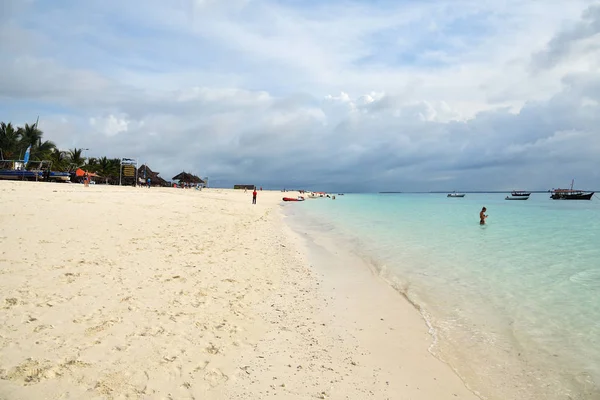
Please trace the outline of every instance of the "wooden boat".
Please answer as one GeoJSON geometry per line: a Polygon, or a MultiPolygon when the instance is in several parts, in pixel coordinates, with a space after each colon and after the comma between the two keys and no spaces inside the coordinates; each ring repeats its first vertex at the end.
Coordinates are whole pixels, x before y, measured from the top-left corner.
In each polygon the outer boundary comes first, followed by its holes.
{"type": "Polygon", "coordinates": [[[529,197],[531,194],[531,192],[517,191],[512,191],[511,194],[511,196],[516,197],[529,197]]]}
{"type": "Polygon", "coordinates": [[[461,198],[466,196],[465,195],[464,193],[459,193],[453,192],[455,193],[450,193],[446,196],[449,197],[461,198]]]}
{"type": "Polygon", "coordinates": [[[29,162],[30,168],[26,169],[27,162],[16,160],[0,160],[0,179],[7,180],[47,181],[66,182],[70,181],[70,175],[68,172],[52,171],[50,170],[51,162],[47,161],[33,161],[29,162]]]}
{"type": "Polygon", "coordinates": [[[552,191],[550,198],[554,200],[591,200],[595,192],[586,192],[581,190],[563,189],[556,189],[552,191]]]}
{"type": "Polygon", "coordinates": [[[0,179],[11,180],[36,180],[36,176],[41,179],[41,174],[36,171],[21,170],[0,169],[0,179]]]}
{"type": "Polygon", "coordinates": [[[528,200],[529,196],[506,196],[505,200],[528,200]]]}
{"type": "Polygon", "coordinates": [[[291,202],[303,201],[305,200],[303,196],[298,196],[297,198],[283,197],[282,201],[291,202]]]}
{"type": "Polygon", "coordinates": [[[574,180],[573,179],[570,189],[552,189],[550,198],[554,200],[591,200],[595,192],[590,192],[581,190],[577,190],[573,189],[574,180]]]}

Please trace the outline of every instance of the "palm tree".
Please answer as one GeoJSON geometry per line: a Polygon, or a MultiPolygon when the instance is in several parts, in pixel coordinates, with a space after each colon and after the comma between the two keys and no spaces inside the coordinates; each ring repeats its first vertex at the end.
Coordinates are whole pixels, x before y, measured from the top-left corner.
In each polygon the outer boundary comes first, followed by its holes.
{"type": "Polygon", "coordinates": [[[110,161],[110,167],[111,175],[114,179],[116,184],[117,180],[118,181],[121,169],[121,160],[117,158],[116,158],[108,160],[110,161]]]}
{"type": "Polygon", "coordinates": [[[37,128],[37,124],[30,125],[26,123],[24,127],[19,127],[18,132],[20,136],[19,143],[20,150],[24,153],[26,149],[31,145],[33,151],[33,147],[41,143],[43,132],[37,128]]]}
{"type": "Polygon", "coordinates": [[[49,159],[54,151],[56,150],[56,146],[53,142],[48,140],[44,141],[39,139],[36,145],[32,146],[31,153],[31,159],[40,161],[49,159]]]}
{"type": "Polygon", "coordinates": [[[50,141],[42,141],[43,132],[37,128],[36,124],[31,125],[27,124],[23,127],[14,128],[11,123],[0,122],[0,147],[2,150],[2,156],[8,159],[13,158],[19,158],[23,157],[26,150],[31,146],[30,155],[30,160],[43,160],[49,157],[51,153],[56,147],[54,143],[50,141]]]}
{"type": "Polygon", "coordinates": [[[87,159],[86,166],[86,170],[94,172],[97,172],[98,166],[98,159],[94,157],[91,157],[87,159]]]}
{"type": "Polygon", "coordinates": [[[20,136],[19,129],[15,129],[11,123],[0,122],[0,149],[2,153],[0,158],[9,159],[19,158],[19,147],[20,136]]]}
{"type": "Polygon", "coordinates": [[[48,158],[52,163],[52,169],[56,171],[64,171],[68,169],[68,165],[69,161],[66,151],[61,151],[55,148],[54,148],[50,154],[48,158]]]}
{"type": "Polygon", "coordinates": [[[73,164],[77,168],[81,167],[85,163],[85,159],[82,155],[83,149],[81,148],[79,149],[75,148],[73,149],[68,151],[68,156],[71,164],[73,164]]]}
{"type": "MultiPolygon", "coordinates": [[[[38,129],[37,122],[33,124],[27,124],[23,127],[15,127],[10,123],[0,122],[0,159],[15,160],[22,159],[26,150],[31,146],[30,153],[30,160],[35,161],[47,160],[52,162],[52,169],[56,171],[72,171],[73,167],[78,168],[86,165],[86,159],[83,155],[84,148],[74,148],[67,151],[60,151],[53,142],[48,140],[43,140],[43,132],[38,129]]],[[[97,172],[105,178],[106,183],[118,183],[121,165],[121,160],[117,158],[113,159],[103,157],[101,158],[88,158],[86,168],[91,171],[97,172]]]]}
{"type": "Polygon", "coordinates": [[[97,160],[97,165],[96,172],[105,179],[105,183],[109,184],[108,183],[110,177],[114,176],[116,171],[115,171],[112,163],[111,160],[106,157],[101,158],[97,160]]]}

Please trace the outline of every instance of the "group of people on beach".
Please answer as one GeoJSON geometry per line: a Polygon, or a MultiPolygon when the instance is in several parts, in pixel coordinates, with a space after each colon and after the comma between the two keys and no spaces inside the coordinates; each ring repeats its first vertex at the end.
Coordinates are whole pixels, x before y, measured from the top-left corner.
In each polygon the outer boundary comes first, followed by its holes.
{"type": "MultiPolygon", "coordinates": [[[[480,225],[485,225],[485,221],[488,216],[489,215],[485,214],[487,210],[486,207],[483,207],[479,214],[480,220],[480,225]]],[[[257,196],[257,190],[255,186],[254,189],[252,193],[252,204],[256,204],[257,196]]],[[[246,192],[246,189],[244,189],[244,192],[246,192]]],[[[262,187],[259,189],[262,190],[262,187]]]]}
{"type": "Polygon", "coordinates": [[[140,177],[138,180],[137,186],[140,187],[144,187],[151,188],[152,184],[151,178],[149,177],[146,179],[140,177]]]}
{"type": "MultiPolygon", "coordinates": [[[[486,207],[483,207],[479,214],[480,220],[480,225],[485,225],[485,221],[488,216],[489,215],[485,214],[487,210],[486,207]]],[[[252,204],[256,204],[257,196],[257,190],[255,186],[254,189],[252,193],[252,204]]],[[[244,189],[244,192],[246,192],[246,189],[244,189]]],[[[262,187],[259,189],[262,190],[262,187]]]]}

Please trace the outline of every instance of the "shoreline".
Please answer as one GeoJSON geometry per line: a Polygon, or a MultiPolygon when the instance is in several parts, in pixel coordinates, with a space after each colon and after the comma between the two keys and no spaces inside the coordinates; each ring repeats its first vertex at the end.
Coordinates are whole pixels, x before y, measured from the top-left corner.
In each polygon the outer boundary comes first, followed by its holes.
{"type": "Polygon", "coordinates": [[[485,348],[478,338],[464,336],[467,330],[451,332],[448,326],[439,324],[449,322],[438,318],[443,315],[429,312],[437,310],[426,307],[429,302],[421,303],[423,291],[415,290],[410,281],[405,281],[392,270],[377,254],[363,246],[362,238],[353,233],[340,228],[335,222],[322,216],[314,215],[307,211],[300,211],[289,215],[311,240],[322,242],[331,252],[351,254],[363,268],[371,270],[374,276],[391,288],[417,311],[425,324],[429,327],[433,340],[429,349],[431,355],[446,365],[476,394],[482,398],[491,399],[518,398],[551,398],[596,399],[598,393],[589,375],[582,373],[577,375],[568,373],[557,364],[545,364],[537,359],[522,358],[528,351],[531,355],[540,350],[523,348],[524,344],[517,339],[513,334],[509,336],[515,343],[499,343],[495,346],[485,348]]]}
{"type": "Polygon", "coordinates": [[[325,318],[332,321],[354,338],[357,349],[368,343],[361,355],[363,362],[383,377],[387,377],[386,384],[392,387],[391,393],[381,393],[381,398],[392,398],[399,393],[425,399],[442,398],[482,399],[479,394],[471,390],[451,366],[431,353],[430,348],[436,343],[429,322],[421,313],[418,306],[381,276],[377,267],[359,256],[339,246],[335,238],[326,233],[306,232],[307,228],[295,221],[289,221],[290,230],[306,253],[312,267],[318,273],[322,289],[331,294],[325,318]],[[387,368],[377,367],[383,365],[387,368]]]}
{"type": "Polygon", "coordinates": [[[0,182],[5,207],[0,211],[0,221],[15,228],[1,235],[0,278],[0,395],[11,398],[55,397],[96,399],[165,397],[182,398],[265,398],[278,395],[293,399],[318,398],[350,398],[477,399],[448,366],[427,351],[431,338],[419,313],[389,286],[347,254],[314,253],[284,221],[280,192],[259,192],[258,205],[250,205],[250,194],[223,189],[194,190],[153,188],[149,189],[36,183],[0,182]],[[346,263],[353,264],[352,275],[347,275],[346,263]]]}

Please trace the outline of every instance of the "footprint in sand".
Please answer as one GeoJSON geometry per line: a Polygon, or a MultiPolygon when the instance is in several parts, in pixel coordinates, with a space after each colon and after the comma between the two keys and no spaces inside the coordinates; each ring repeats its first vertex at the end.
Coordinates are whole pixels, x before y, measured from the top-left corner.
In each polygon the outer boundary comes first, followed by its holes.
{"type": "Polygon", "coordinates": [[[85,332],[86,335],[89,336],[93,335],[109,328],[113,326],[118,321],[112,320],[108,320],[110,321],[105,321],[98,325],[93,327],[87,328],[85,332]]]}
{"type": "Polygon", "coordinates": [[[90,364],[77,360],[70,360],[57,365],[53,365],[48,361],[41,362],[30,358],[23,363],[6,372],[0,371],[0,379],[15,381],[22,381],[25,385],[38,383],[44,380],[58,377],[63,375],[66,370],[71,371],[75,368],[80,368],[89,367],[90,364]]]}
{"type": "Polygon", "coordinates": [[[204,380],[208,382],[210,386],[214,388],[215,387],[225,382],[230,378],[221,371],[222,370],[216,369],[212,369],[208,371],[207,371],[204,376],[204,380]]]}
{"type": "Polygon", "coordinates": [[[12,369],[6,373],[0,374],[0,379],[15,381],[23,381],[26,385],[32,383],[36,383],[46,379],[46,373],[51,368],[48,364],[44,364],[32,359],[28,359],[28,360],[12,369]]]}
{"type": "Polygon", "coordinates": [[[2,308],[7,309],[8,309],[17,305],[18,303],[18,299],[16,298],[9,298],[5,299],[5,307],[2,308]]]}
{"type": "Polygon", "coordinates": [[[46,325],[42,324],[37,326],[33,329],[33,332],[38,333],[44,330],[51,329],[55,328],[54,327],[53,325],[46,325]]]}
{"type": "Polygon", "coordinates": [[[200,365],[195,368],[194,368],[193,372],[190,372],[190,375],[199,371],[204,371],[209,364],[209,361],[204,361],[203,364],[200,365]]]}
{"type": "Polygon", "coordinates": [[[135,372],[131,375],[127,373],[119,372],[113,372],[105,375],[102,379],[98,380],[94,388],[99,393],[111,398],[117,393],[121,396],[125,396],[126,398],[135,397],[145,393],[147,384],[147,373],[135,372]]]}
{"type": "Polygon", "coordinates": [[[220,349],[215,346],[211,342],[210,346],[205,349],[209,354],[215,355],[220,353],[220,349]]]}
{"type": "Polygon", "coordinates": [[[74,279],[80,276],[80,273],[74,273],[68,272],[63,275],[67,278],[67,283],[72,283],[76,280],[74,279]]]}

